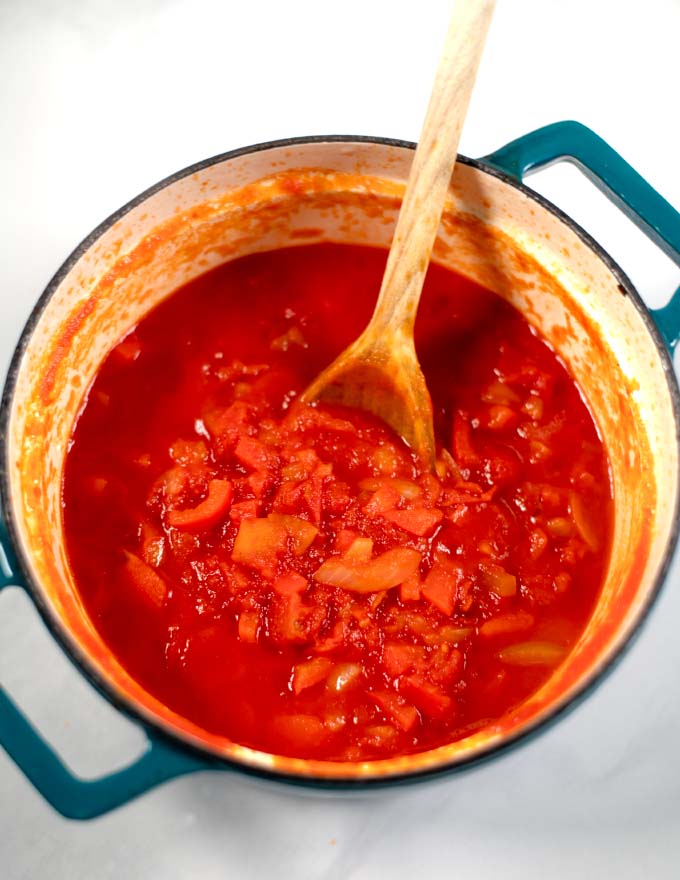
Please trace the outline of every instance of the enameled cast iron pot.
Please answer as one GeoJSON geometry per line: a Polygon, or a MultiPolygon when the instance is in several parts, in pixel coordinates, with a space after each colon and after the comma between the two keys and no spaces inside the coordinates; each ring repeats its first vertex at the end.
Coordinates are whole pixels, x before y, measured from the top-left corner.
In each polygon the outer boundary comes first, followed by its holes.
{"type": "Polygon", "coordinates": [[[641,625],[668,570],[678,531],[678,466],[679,396],[670,356],[680,334],[680,289],[666,308],[651,315],[622,271],[576,224],[520,182],[526,172],[562,158],[575,162],[661,247],[680,265],[680,216],[595,134],[571,121],[539,130],[478,161],[461,158],[433,258],[489,287],[518,307],[567,363],[584,392],[608,447],[615,495],[614,546],[603,591],[586,632],[540,692],[500,722],[448,746],[408,757],[351,764],[299,760],[256,752],[209,733],[173,713],[128,676],[94,629],[76,592],[64,548],[60,500],[62,468],[71,430],[90,383],[107,352],[148,310],[189,279],[241,254],[322,240],[387,245],[415,145],[398,141],[352,137],[314,137],[264,144],[221,155],[180,172],[147,191],[102,224],[72,254],[49,285],[32,314],[15,353],[4,393],[0,442],[3,531],[0,536],[6,559],[0,567],[0,587],[18,583],[27,590],[54,635],[87,678],[115,705],[141,723],[149,737],[149,750],[128,769],[87,783],[74,777],[25,719],[16,705],[0,689],[0,743],[41,793],[63,814],[84,819],[103,813],[164,780],[201,768],[236,768],[261,776],[334,788],[365,786],[421,778],[463,768],[499,753],[547,725],[580,699],[612,666],[641,625]]]}

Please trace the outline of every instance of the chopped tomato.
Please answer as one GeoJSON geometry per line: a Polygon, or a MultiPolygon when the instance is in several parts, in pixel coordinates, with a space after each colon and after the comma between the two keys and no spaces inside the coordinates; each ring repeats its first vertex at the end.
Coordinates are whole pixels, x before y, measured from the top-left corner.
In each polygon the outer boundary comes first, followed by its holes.
{"type": "Polygon", "coordinates": [[[289,541],[294,555],[299,556],[305,552],[318,533],[318,529],[301,518],[276,514],[271,514],[266,518],[248,518],[241,521],[232,552],[232,560],[259,570],[267,577],[272,577],[277,567],[277,561],[286,551],[289,541]]]}
{"type": "Polygon", "coordinates": [[[396,678],[408,670],[422,665],[425,657],[425,649],[420,646],[400,643],[386,643],[383,649],[383,665],[389,675],[396,678]]]}
{"type": "Polygon", "coordinates": [[[292,549],[295,556],[300,556],[304,554],[319,533],[319,529],[304,519],[296,516],[276,514],[270,514],[268,518],[268,522],[283,526],[292,543],[292,549]]]}
{"type": "Polygon", "coordinates": [[[403,459],[394,447],[390,444],[381,444],[373,452],[371,456],[371,462],[373,466],[379,473],[389,477],[395,476],[399,469],[403,459]]]}
{"type": "Polygon", "coordinates": [[[209,458],[209,453],[205,442],[201,440],[196,441],[178,440],[170,446],[170,456],[174,462],[181,466],[186,466],[195,465],[199,466],[205,464],[209,458]]]}
{"type": "Polygon", "coordinates": [[[349,549],[357,538],[360,537],[358,533],[352,529],[342,528],[337,533],[334,544],[334,549],[343,555],[349,549]]]}
{"type": "Polygon", "coordinates": [[[440,510],[423,508],[410,508],[412,509],[387,511],[383,515],[384,518],[410,533],[421,537],[430,534],[443,519],[443,514],[440,510]]]}
{"type": "Polygon", "coordinates": [[[287,332],[275,338],[271,343],[270,347],[276,351],[288,351],[291,346],[298,346],[302,348],[307,348],[308,346],[299,327],[295,326],[290,328],[287,332]]]}
{"type": "Polygon", "coordinates": [[[141,553],[143,561],[148,565],[155,569],[161,566],[165,553],[166,543],[166,539],[163,533],[147,522],[141,526],[141,553]]]}
{"type": "Polygon", "coordinates": [[[432,653],[428,667],[426,671],[427,677],[434,685],[445,686],[460,679],[464,669],[464,660],[462,650],[450,647],[446,641],[440,643],[436,651],[432,653]]]}
{"type": "Polygon", "coordinates": [[[484,390],[480,396],[482,401],[487,403],[509,407],[519,403],[521,398],[510,386],[507,382],[494,381],[484,390]]]}
{"type": "Polygon", "coordinates": [[[436,608],[449,618],[452,614],[454,607],[458,582],[460,578],[460,569],[454,564],[444,560],[437,560],[426,577],[421,591],[423,596],[436,608]]]}
{"type": "Polygon", "coordinates": [[[297,749],[307,749],[311,747],[318,746],[327,738],[328,733],[321,719],[315,715],[297,714],[275,716],[271,725],[277,738],[283,739],[288,747],[293,747],[297,749]]]}
{"type": "Polygon", "coordinates": [[[258,503],[256,499],[250,499],[245,501],[234,503],[231,506],[229,513],[230,518],[235,522],[239,522],[243,519],[254,518],[257,516],[258,508],[258,503]]]}
{"type": "Polygon", "coordinates": [[[366,728],[366,743],[376,748],[388,748],[393,745],[395,741],[398,737],[398,733],[393,726],[383,724],[381,725],[371,725],[366,728]]]}
{"type": "Polygon", "coordinates": [[[538,559],[548,547],[549,541],[547,536],[543,530],[539,528],[534,528],[529,535],[529,553],[532,560],[538,559]]]}
{"type": "Polygon", "coordinates": [[[251,611],[243,610],[239,616],[238,625],[238,635],[240,640],[244,642],[253,643],[257,642],[257,636],[260,623],[259,614],[255,611],[251,611]]]}
{"type": "Polygon", "coordinates": [[[420,579],[416,574],[403,582],[400,586],[400,598],[402,602],[418,601],[421,596],[421,583],[420,579]]]}
{"type": "Polygon", "coordinates": [[[326,465],[318,465],[312,474],[306,481],[303,488],[303,496],[308,509],[311,514],[314,521],[318,523],[321,521],[323,506],[323,495],[324,485],[332,470],[330,466],[326,465]]]}
{"type": "Polygon", "coordinates": [[[343,692],[358,684],[359,681],[363,674],[362,667],[356,663],[341,663],[334,668],[327,678],[326,689],[332,692],[338,693],[343,692]]]}
{"type": "Polygon", "coordinates": [[[232,552],[232,560],[258,570],[267,577],[273,577],[279,556],[283,555],[286,549],[288,540],[288,533],[284,525],[268,518],[248,518],[241,521],[232,552]]]}
{"type": "Polygon", "coordinates": [[[293,595],[302,593],[308,588],[308,582],[304,577],[294,572],[290,572],[280,577],[273,583],[273,590],[281,595],[293,595]]]}
{"type": "Polygon", "coordinates": [[[428,683],[419,676],[413,675],[401,679],[399,686],[400,692],[416,706],[423,713],[432,717],[442,717],[452,708],[452,699],[435,686],[428,683]]]}
{"type": "Polygon", "coordinates": [[[370,695],[380,708],[386,712],[402,731],[408,732],[418,723],[418,713],[415,707],[396,694],[385,691],[373,691],[370,695]]]}
{"type": "Polygon", "coordinates": [[[442,487],[440,482],[434,474],[426,473],[419,478],[419,483],[422,490],[423,500],[423,504],[428,507],[434,507],[441,496],[442,491],[442,487]]]}
{"type": "Polygon", "coordinates": [[[366,513],[372,516],[384,515],[388,511],[392,511],[400,502],[402,498],[401,494],[394,486],[388,485],[382,485],[375,490],[364,507],[366,513]]]}
{"type": "Polygon", "coordinates": [[[275,452],[253,437],[243,435],[239,437],[234,454],[239,461],[246,466],[254,470],[267,472],[275,467],[278,462],[278,457],[275,452]]]}
{"type": "Polygon", "coordinates": [[[457,483],[453,489],[446,490],[444,494],[444,502],[446,505],[461,504],[478,504],[487,503],[492,500],[496,492],[496,487],[492,486],[488,491],[483,492],[477,484],[465,483],[457,483]]]}
{"type": "Polygon", "coordinates": [[[453,443],[452,443],[454,455],[457,462],[464,465],[473,465],[477,464],[479,460],[479,456],[473,445],[472,435],[468,415],[461,411],[457,411],[454,416],[453,425],[453,443]]]}
{"type": "Polygon", "coordinates": [[[501,431],[507,428],[516,426],[518,420],[518,416],[516,412],[508,406],[502,405],[493,405],[489,407],[487,419],[487,427],[492,430],[497,431],[501,431]]]}
{"type": "Polygon", "coordinates": [[[276,592],[270,605],[268,618],[270,636],[275,643],[282,645],[309,642],[309,630],[307,624],[311,609],[303,604],[299,592],[284,593],[276,592]]]}
{"type": "Polygon", "coordinates": [[[172,527],[190,531],[198,531],[210,528],[216,525],[226,517],[229,511],[233,495],[233,489],[230,481],[218,479],[213,479],[208,485],[208,496],[194,508],[182,510],[170,510],[167,515],[168,524],[172,527]]]}
{"type": "Polygon", "coordinates": [[[345,636],[345,628],[342,621],[337,621],[332,630],[324,639],[318,641],[315,645],[315,649],[316,653],[326,653],[334,651],[343,645],[345,636]]]}
{"type": "Polygon", "coordinates": [[[297,665],[294,669],[292,679],[292,687],[295,694],[299,694],[304,690],[313,686],[325,680],[332,666],[332,662],[328,659],[323,657],[318,657],[309,660],[297,665]]]}
{"type": "Polygon", "coordinates": [[[119,343],[113,351],[114,356],[124,362],[131,363],[137,360],[141,353],[142,349],[139,338],[135,335],[131,333],[123,342],[119,343]]]}

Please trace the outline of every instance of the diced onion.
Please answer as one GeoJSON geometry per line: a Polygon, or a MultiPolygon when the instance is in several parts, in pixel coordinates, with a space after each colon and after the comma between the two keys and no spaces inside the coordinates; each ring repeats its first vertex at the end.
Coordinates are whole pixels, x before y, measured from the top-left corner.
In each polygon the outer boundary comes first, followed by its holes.
{"type": "Polygon", "coordinates": [[[511,645],[498,652],[497,657],[505,664],[517,666],[553,666],[562,660],[567,650],[559,645],[549,642],[530,641],[511,645]]]}
{"type": "Polygon", "coordinates": [[[355,563],[339,557],[327,559],[313,575],[316,580],[322,583],[361,593],[377,592],[397,586],[414,575],[419,566],[421,557],[417,551],[409,548],[394,548],[367,562],[355,563]]]}

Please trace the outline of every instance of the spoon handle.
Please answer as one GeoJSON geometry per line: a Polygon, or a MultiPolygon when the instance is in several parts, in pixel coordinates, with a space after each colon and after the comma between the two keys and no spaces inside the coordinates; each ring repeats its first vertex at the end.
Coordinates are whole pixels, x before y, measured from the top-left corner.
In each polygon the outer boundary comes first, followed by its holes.
{"type": "Polygon", "coordinates": [[[460,136],[496,0],[456,0],[419,141],[414,157],[375,311],[367,330],[372,334],[398,328],[404,336],[411,338],[420,296],[455,163],[460,136]]]}

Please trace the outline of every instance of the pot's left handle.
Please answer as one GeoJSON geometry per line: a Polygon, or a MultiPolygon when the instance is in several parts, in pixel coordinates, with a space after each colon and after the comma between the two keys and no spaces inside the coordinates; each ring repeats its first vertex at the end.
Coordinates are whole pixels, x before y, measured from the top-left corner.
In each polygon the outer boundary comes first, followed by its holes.
{"type": "MultiPolygon", "coordinates": [[[[82,779],[74,775],[32,725],[4,689],[0,688],[0,745],[43,797],[63,816],[74,819],[89,819],[103,814],[131,800],[166,780],[211,766],[208,762],[148,733],[148,749],[130,765],[109,775],[91,780],[82,779]]],[[[11,585],[25,587],[4,523],[0,517],[0,590],[11,585]]]]}

